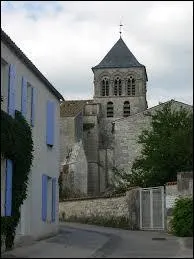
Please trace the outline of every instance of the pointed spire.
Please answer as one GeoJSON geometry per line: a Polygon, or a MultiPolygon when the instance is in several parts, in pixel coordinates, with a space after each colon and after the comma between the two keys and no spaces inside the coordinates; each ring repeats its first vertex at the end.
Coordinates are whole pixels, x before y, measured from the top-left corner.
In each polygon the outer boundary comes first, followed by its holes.
{"type": "Polygon", "coordinates": [[[132,53],[128,48],[121,37],[119,39],[111,49],[100,63],[96,66],[93,68],[121,68],[138,67],[142,67],[143,65],[139,63],[135,57],[132,53]]]}

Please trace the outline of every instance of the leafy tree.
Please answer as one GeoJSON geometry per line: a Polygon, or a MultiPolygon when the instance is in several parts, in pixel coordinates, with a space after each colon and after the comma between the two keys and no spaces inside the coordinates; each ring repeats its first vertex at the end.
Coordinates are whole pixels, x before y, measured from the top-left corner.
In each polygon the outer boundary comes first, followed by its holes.
{"type": "Polygon", "coordinates": [[[165,104],[161,110],[157,110],[154,114],[151,115],[151,126],[150,130],[143,130],[138,139],[138,143],[142,145],[141,156],[134,161],[132,168],[132,174],[131,185],[138,185],[143,187],[163,185],[169,181],[176,181],[177,173],[179,171],[187,171],[193,169],[193,116],[192,112],[188,111],[184,108],[174,109],[171,102],[165,104]]]}

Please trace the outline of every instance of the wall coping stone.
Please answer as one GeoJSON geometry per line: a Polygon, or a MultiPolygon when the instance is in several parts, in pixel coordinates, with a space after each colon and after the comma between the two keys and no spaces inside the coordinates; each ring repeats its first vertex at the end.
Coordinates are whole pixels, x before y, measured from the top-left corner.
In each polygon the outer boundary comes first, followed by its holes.
{"type": "Polygon", "coordinates": [[[173,181],[175,182],[168,182],[164,185],[177,185],[177,181],[173,181]]]}
{"type": "Polygon", "coordinates": [[[109,195],[105,196],[96,196],[80,197],[78,198],[64,199],[59,202],[65,202],[74,201],[89,200],[104,199],[117,198],[121,197],[125,197],[127,195],[125,194],[118,194],[114,195],[110,196],[112,195],[107,196],[109,195]]]}

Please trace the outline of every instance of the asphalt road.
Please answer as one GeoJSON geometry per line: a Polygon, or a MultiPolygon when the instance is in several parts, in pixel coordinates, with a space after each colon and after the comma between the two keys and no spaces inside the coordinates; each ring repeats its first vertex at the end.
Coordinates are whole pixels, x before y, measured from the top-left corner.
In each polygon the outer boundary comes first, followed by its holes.
{"type": "Polygon", "coordinates": [[[162,232],[132,231],[88,225],[73,223],[61,223],[58,235],[48,239],[37,242],[31,245],[17,248],[3,255],[4,258],[9,256],[19,258],[49,258],[53,257],[62,258],[193,258],[193,251],[191,246],[185,246],[184,240],[162,232]]]}

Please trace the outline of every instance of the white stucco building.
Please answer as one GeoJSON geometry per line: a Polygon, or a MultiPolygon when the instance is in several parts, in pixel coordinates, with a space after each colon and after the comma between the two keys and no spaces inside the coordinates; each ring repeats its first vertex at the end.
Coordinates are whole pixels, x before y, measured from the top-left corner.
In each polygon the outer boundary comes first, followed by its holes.
{"type": "MultiPolygon", "coordinates": [[[[3,101],[1,105],[1,109],[7,112],[14,117],[15,110],[21,111],[30,125],[32,129],[34,148],[34,157],[29,178],[28,192],[28,196],[21,208],[21,218],[17,230],[16,240],[22,236],[28,236],[34,239],[45,236],[57,231],[58,225],[58,180],[60,168],[59,139],[59,129],[60,103],[63,98],[61,94],[57,91],[41,73],[23,53],[8,36],[5,32],[1,30],[1,94],[3,101]]],[[[6,174],[15,172],[8,172],[6,168],[6,160],[1,160],[1,215],[4,216],[6,212],[5,208],[6,206],[6,174]]]]}

